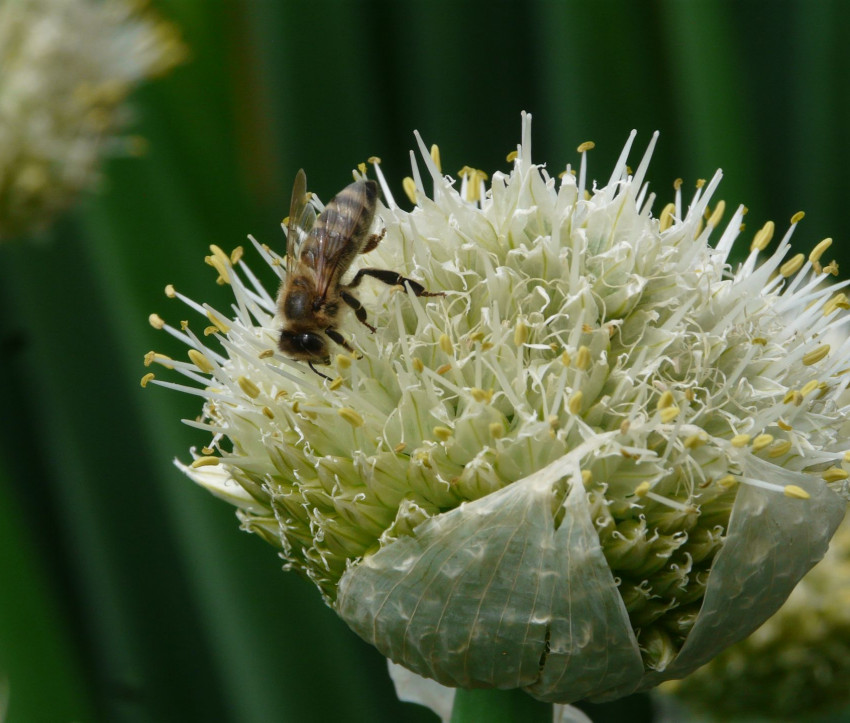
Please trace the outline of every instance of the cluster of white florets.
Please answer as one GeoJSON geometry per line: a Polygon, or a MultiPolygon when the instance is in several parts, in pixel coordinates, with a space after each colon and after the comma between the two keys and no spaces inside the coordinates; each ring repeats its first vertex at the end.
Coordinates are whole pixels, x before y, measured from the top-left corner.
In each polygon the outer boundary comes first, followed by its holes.
{"type": "Polygon", "coordinates": [[[57,212],[66,208],[77,194],[97,182],[99,162],[104,154],[134,152],[139,143],[120,135],[129,115],[124,100],[132,88],[143,80],[165,71],[184,58],[185,51],[174,27],[127,0],[9,0],[0,6],[0,239],[43,228],[57,212]]]}
{"type": "MultiPolygon", "coordinates": [[[[309,577],[350,626],[392,659],[447,685],[523,687],[544,700],[567,701],[591,695],[617,695],[691,669],[763,621],[822,552],[844,509],[848,466],[843,428],[850,340],[834,349],[823,339],[843,325],[847,302],[838,285],[829,287],[820,258],[829,244],[787,259],[792,228],[765,259],[772,223],[757,232],[746,261],[733,270],[727,257],[742,227],[743,207],[719,230],[724,203],[709,207],[720,173],[683,205],[680,190],[656,218],[644,178],[655,139],[634,174],[626,166],[630,140],[606,185],[587,185],[585,167],[556,176],[532,161],[529,116],[509,173],[464,173],[459,190],[440,170],[437,157],[420,143],[429,189],[415,164],[405,187],[415,208],[402,210],[375,164],[386,203],[377,221],[388,233],[367,264],[397,270],[445,296],[431,299],[376,285],[360,295],[378,332],[370,334],[352,318],[341,328],[361,354],[356,359],[340,350],[323,379],[275,349],[281,323],[273,297],[237,253],[229,257],[216,247],[208,261],[233,288],[235,303],[227,314],[168,290],[206,318],[208,337],[152,319],[190,346],[189,363],[149,355],[174,367],[198,386],[162,383],[205,398],[203,417],[190,423],[212,434],[208,446],[185,470],[193,479],[238,507],[243,524],[279,547],[288,565],[309,577]],[[761,576],[785,543],[781,573],[767,582],[761,576]],[[489,645],[507,651],[508,672],[499,669],[489,645]],[[747,605],[751,616],[732,616],[726,608],[736,600],[747,605]]],[[[281,256],[255,243],[263,259],[283,278],[281,256]]]]}

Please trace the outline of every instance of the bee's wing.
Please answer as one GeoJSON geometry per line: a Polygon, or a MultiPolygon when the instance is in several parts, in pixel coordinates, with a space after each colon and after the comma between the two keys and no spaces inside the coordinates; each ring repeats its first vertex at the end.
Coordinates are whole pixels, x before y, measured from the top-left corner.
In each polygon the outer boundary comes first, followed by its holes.
{"type": "Polygon", "coordinates": [[[314,260],[317,279],[317,293],[320,298],[325,298],[329,289],[336,284],[340,277],[348,269],[356,255],[362,250],[362,245],[353,241],[353,235],[361,225],[361,220],[370,207],[374,210],[374,201],[368,198],[365,183],[353,183],[342,190],[326,207],[313,234],[318,247],[314,260]]]}
{"type": "Polygon", "coordinates": [[[306,175],[303,169],[299,169],[294,182],[290,209],[287,225],[286,268],[288,273],[292,270],[294,263],[298,260],[303,242],[310,234],[316,219],[315,209],[309,202],[309,195],[306,189],[306,175]]]}

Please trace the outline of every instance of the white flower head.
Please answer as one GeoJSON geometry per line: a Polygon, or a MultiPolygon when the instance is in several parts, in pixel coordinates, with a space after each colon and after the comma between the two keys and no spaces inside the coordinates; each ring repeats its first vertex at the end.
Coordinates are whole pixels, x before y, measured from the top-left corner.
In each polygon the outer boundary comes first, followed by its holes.
{"type": "Polygon", "coordinates": [[[95,185],[100,157],[119,150],[132,151],[132,140],[119,134],[129,115],[123,100],[134,86],[149,77],[165,72],[185,57],[185,49],[172,25],[157,18],[150,10],[139,12],[139,3],[128,0],[8,0],[0,5],[0,224],[0,240],[46,226],[56,213],[67,207],[80,191],[95,185]]]}
{"type": "MultiPolygon", "coordinates": [[[[349,314],[341,329],[360,353],[357,358],[341,349],[323,378],[276,351],[281,325],[274,299],[237,252],[229,257],[215,246],[208,261],[235,293],[229,312],[195,303],[168,287],[210,325],[203,333],[151,319],[190,347],[188,363],[149,354],[185,375],[194,384],[161,383],[205,398],[203,417],[189,423],[212,434],[207,448],[184,470],[196,481],[236,506],[244,526],[278,546],[288,566],[307,576],[353,629],[395,662],[447,686],[520,688],[553,703],[616,697],[686,674],[753,629],[774,611],[823,552],[846,507],[845,404],[850,342],[830,347],[823,338],[845,321],[837,312],[848,305],[840,287],[825,284],[821,257],[828,243],[787,260],[794,223],[772,254],[764,255],[773,224],[756,233],[747,261],[733,269],[727,257],[742,226],[743,207],[720,229],[723,202],[709,208],[719,173],[684,206],[680,189],[656,219],[645,176],[655,137],[634,174],[625,166],[634,133],[606,184],[588,186],[583,145],[580,169],[555,176],[531,160],[530,116],[523,115],[523,135],[509,174],[463,171],[460,188],[441,172],[437,153],[424,147],[404,188],[416,204],[411,212],[400,208],[375,162],[385,201],[374,229],[387,233],[367,264],[396,271],[445,296],[426,297],[378,284],[357,288],[376,333],[370,333],[349,314]]],[[[254,242],[262,258],[283,278],[280,255],[254,242]]]]}

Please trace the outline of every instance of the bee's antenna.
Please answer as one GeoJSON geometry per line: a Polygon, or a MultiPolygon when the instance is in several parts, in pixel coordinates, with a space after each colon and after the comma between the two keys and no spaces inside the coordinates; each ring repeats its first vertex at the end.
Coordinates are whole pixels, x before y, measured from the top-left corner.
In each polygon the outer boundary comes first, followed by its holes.
{"type": "Polygon", "coordinates": [[[331,379],[330,377],[322,373],[316,369],[311,361],[308,361],[308,365],[315,373],[321,377],[330,381],[331,379]]]}

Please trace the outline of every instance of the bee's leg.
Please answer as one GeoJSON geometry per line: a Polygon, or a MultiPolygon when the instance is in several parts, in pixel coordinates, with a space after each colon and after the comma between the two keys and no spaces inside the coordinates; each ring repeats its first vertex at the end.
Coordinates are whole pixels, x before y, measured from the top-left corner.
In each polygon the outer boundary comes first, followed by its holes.
{"type": "Polygon", "coordinates": [[[322,378],[330,380],[330,377],[329,377],[318,370],[313,366],[313,362],[312,361],[308,361],[308,365],[311,369],[313,371],[322,378]]]}
{"type": "Polygon", "coordinates": [[[369,328],[372,333],[375,333],[376,328],[367,322],[367,316],[366,311],[359,300],[345,290],[341,290],[340,294],[342,299],[346,303],[353,309],[358,320],[369,328]]]}
{"type": "Polygon", "coordinates": [[[364,276],[370,276],[392,286],[397,285],[407,285],[416,296],[444,296],[444,292],[430,292],[425,290],[424,286],[417,282],[393,271],[389,270],[370,268],[363,268],[358,271],[351,282],[347,284],[347,288],[352,288],[357,286],[362,280],[364,276]]]}
{"type": "Polygon", "coordinates": [[[386,227],[378,234],[372,234],[368,239],[361,253],[364,254],[373,251],[384,237],[386,233],[386,227]]]}
{"type": "Polygon", "coordinates": [[[359,357],[359,353],[353,348],[339,332],[332,328],[325,329],[325,334],[333,341],[344,348],[352,354],[359,357]]]}

